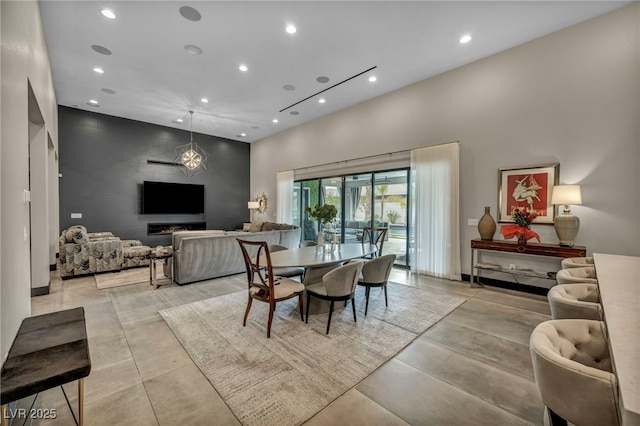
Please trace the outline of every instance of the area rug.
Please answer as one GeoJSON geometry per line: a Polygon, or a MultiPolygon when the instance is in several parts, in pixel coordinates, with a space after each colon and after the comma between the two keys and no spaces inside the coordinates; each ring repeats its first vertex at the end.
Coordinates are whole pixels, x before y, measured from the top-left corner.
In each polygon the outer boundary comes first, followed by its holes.
{"type": "Polygon", "coordinates": [[[389,306],[385,307],[382,289],[372,289],[368,314],[364,317],[364,289],[359,287],[356,296],[357,322],[354,322],[351,307],[344,308],[342,302],[334,313],[329,336],[325,334],[328,313],[310,316],[308,325],[301,321],[297,308],[297,298],[279,303],[274,316],[270,339],[266,338],[268,304],[254,301],[246,327],[241,326],[248,295],[243,291],[163,310],[159,312],[197,366],[212,384],[241,423],[245,425],[299,425],[351,388],[396,354],[423,332],[466,300],[460,297],[440,294],[396,283],[388,283],[389,306]]]}
{"type": "MultiPolygon", "coordinates": [[[[118,272],[95,274],[96,285],[98,289],[104,289],[128,285],[143,283],[149,284],[149,266],[123,270],[118,272]]],[[[157,271],[158,283],[162,284],[170,282],[170,278],[165,278],[161,270],[157,271]]]]}

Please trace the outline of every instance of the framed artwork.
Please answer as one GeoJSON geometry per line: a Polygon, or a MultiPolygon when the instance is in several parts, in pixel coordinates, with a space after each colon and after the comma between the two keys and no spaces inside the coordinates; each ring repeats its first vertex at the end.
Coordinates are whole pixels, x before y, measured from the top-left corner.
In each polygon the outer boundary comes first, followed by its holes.
{"type": "Polygon", "coordinates": [[[559,176],[559,163],[554,164],[524,167],[499,169],[499,185],[498,198],[499,222],[514,222],[512,215],[516,208],[525,209],[536,212],[537,216],[532,223],[539,224],[553,224],[555,215],[555,209],[551,202],[551,193],[553,186],[558,184],[559,176]]]}

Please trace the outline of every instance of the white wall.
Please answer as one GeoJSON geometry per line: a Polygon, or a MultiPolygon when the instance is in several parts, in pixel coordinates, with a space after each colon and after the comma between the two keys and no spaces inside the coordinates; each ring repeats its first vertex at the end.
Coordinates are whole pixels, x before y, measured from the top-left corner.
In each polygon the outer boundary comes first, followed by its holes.
{"type": "MultiPolygon", "coordinates": [[[[369,101],[254,143],[251,152],[251,193],[264,192],[275,198],[277,171],[426,146],[452,141],[461,141],[461,240],[463,273],[469,273],[470,240],[479,237],[476,228],[466,226],[467,218],[480,218],[488,205],[495,219],[497,210],[498,168],[560,162],[560,183],[582,184],[584,205],[572,207],[572,212],[581,218],[581,228],[575,244],[588,246],[588,251],[640,256],[640,228],[637,217],[640,210],[640,5],[635,4],[369,101]]],[[[558,243],[552,226],[534,226],[544,242],[558,243]]],[[[275,219],[275,212],[269,210],[269,220],[275,219]]]]}
{"type": "MultiPolygon", "coordinates": [[[[28,154],[29,136],[28,87],[29,82],[45,123],[44,130],[49,136],[57,153],[58,142],[57,113],[57,104],[51,76],[50,63],[42,29],[38,1],[0,1],[1,33],[1,98],[0,121],[1,128],[0,157],[1,212],[0,217],[1,255],[0,264],[0,319],[0,357],[4,360],[22,320],[30,314],[30,303],[31,289],[29,235],[24,236],[24,229],[29,230],[29,205],[23,201],[23,191],[29,188],[29,158],[28,154]]],[[[49,246],[47,229],[41,240],[42,245],[49,246]]],[[[38,200],[40,205],[46,205],[46,200],[38,200]]]]}

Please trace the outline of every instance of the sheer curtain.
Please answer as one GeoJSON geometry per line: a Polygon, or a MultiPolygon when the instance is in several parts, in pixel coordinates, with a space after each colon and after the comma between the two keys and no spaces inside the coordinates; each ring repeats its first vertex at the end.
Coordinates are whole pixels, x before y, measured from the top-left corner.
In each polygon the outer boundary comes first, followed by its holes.
{"type": "Polygon", "coordinates": [[[292,170],[279,172],[277,174],[277,191],[276,195],[277,199],[276,221],[279,223],[293,224],[293,200],[294,178],[294,171],[292,170]]]}
{"type": "Polygon", "coordinates": [[[411,238],[412,242],[412,272],[455,280],[461,280],[459,224],[459,143],[455,142],[447,144],[418,149],[411,152],[412,216],[411,238]]]}

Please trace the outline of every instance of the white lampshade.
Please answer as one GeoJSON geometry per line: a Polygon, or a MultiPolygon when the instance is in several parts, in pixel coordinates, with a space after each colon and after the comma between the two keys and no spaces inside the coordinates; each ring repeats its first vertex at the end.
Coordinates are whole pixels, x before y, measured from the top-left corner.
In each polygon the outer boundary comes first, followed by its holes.
{"type": "Polygon", "coordinates": [[[260,207],[260,203],[257,201],[249,201],[248,204],[248,209],[258,209],[260,207]]]}
{"type": "Polygon", "coordinates": [[[581,190],[580,185],[557,185],[553,187],[551,203],[555,205],[582,205],[581,190]]]}

